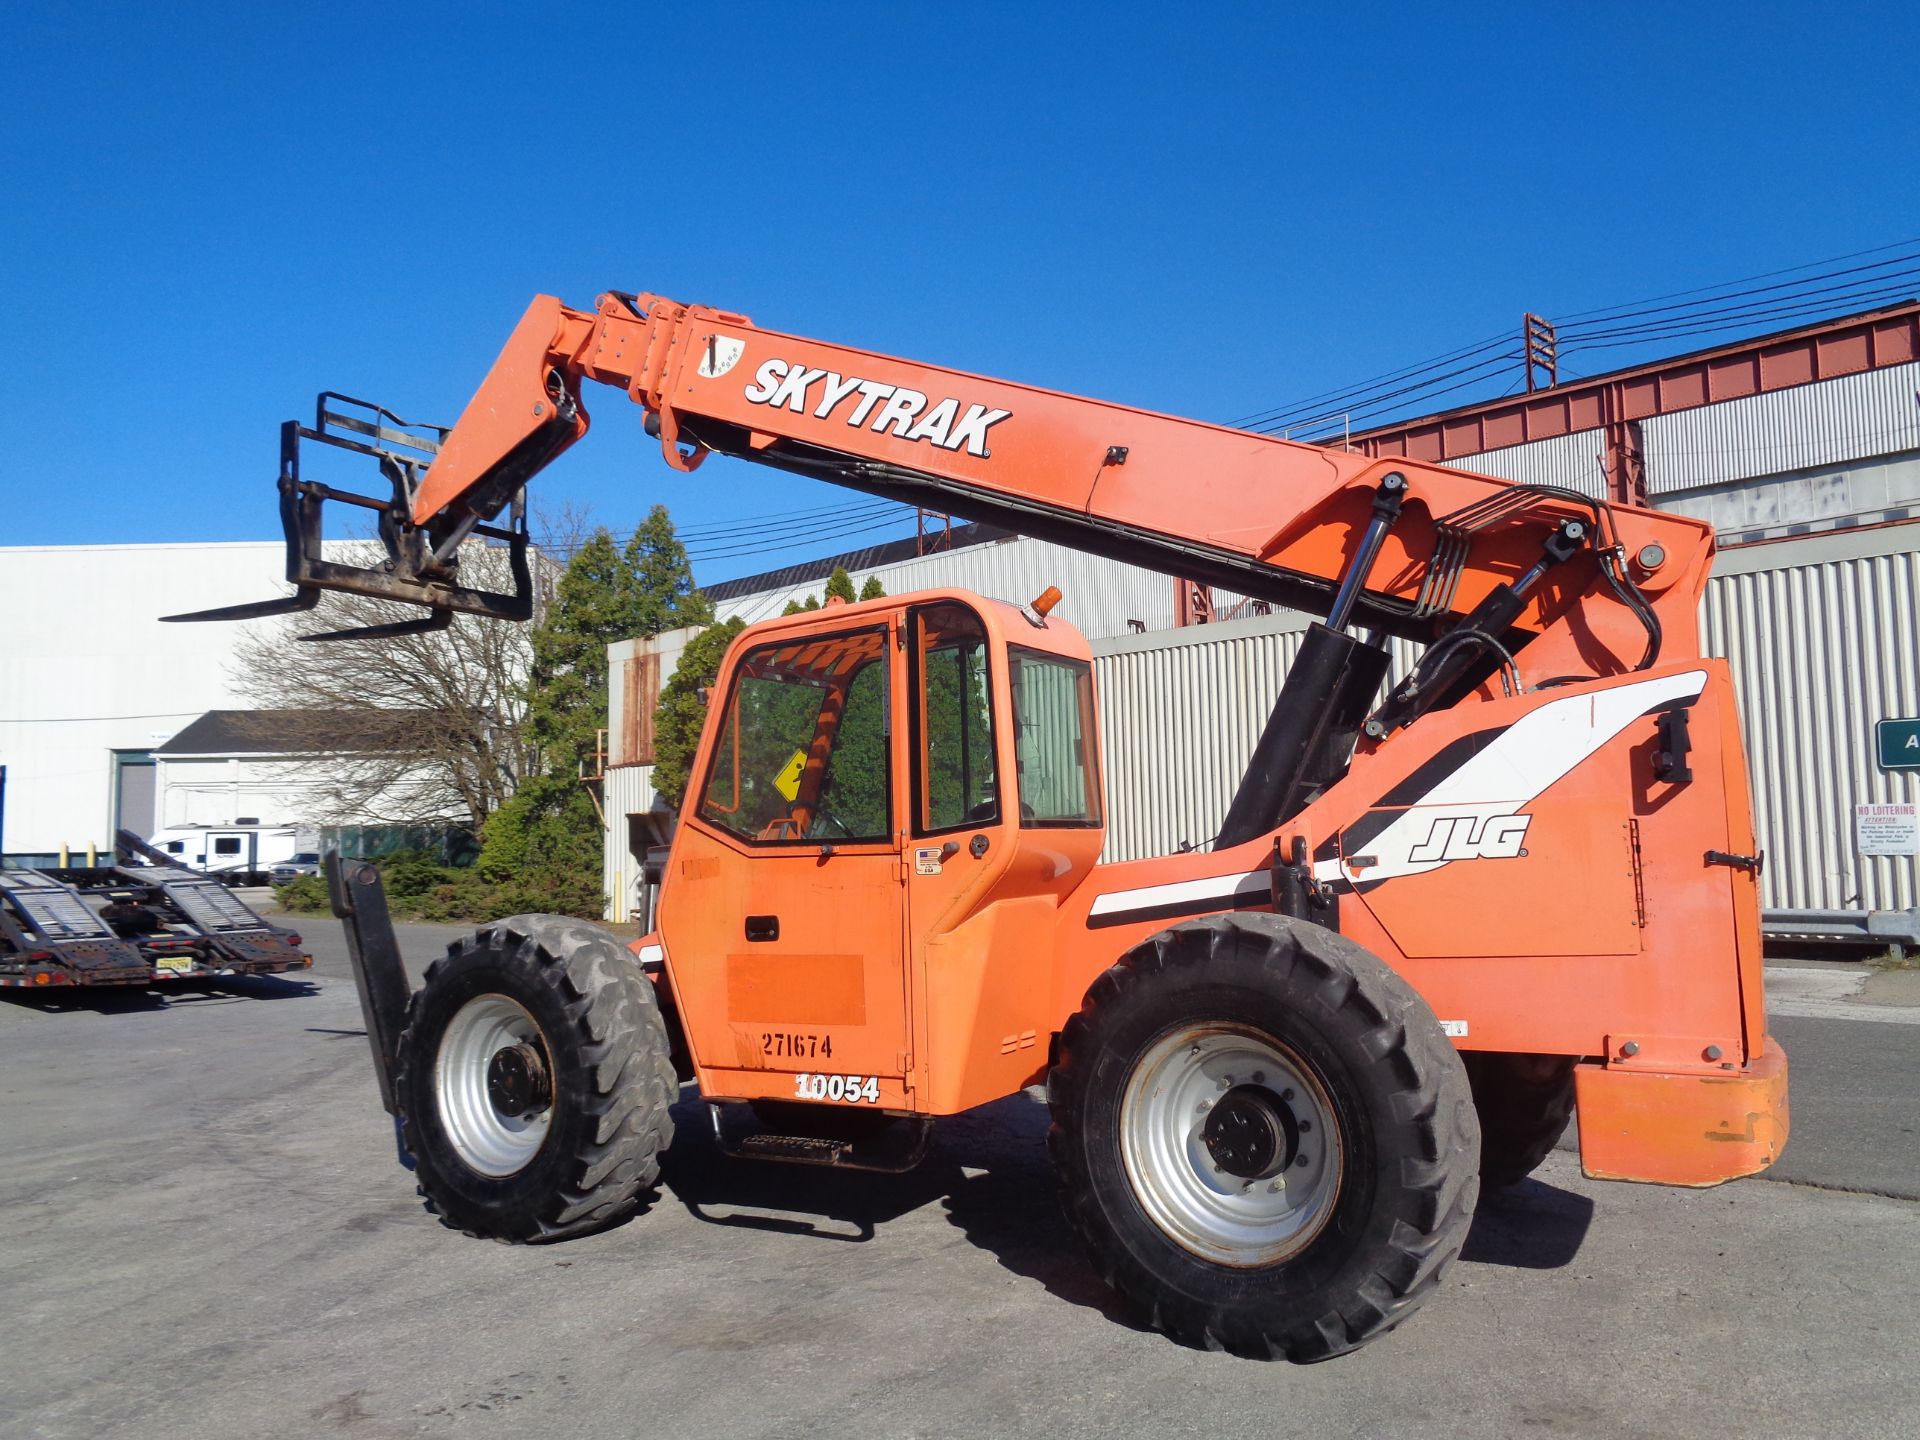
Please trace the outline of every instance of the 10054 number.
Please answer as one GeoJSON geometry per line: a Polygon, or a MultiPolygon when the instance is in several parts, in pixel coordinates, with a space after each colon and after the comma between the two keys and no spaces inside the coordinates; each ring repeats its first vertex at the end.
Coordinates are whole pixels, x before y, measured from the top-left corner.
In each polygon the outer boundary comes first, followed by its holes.
{"type": "Polygon", "coordinates": [[[805,1100],[820,1100],[877,1104],[880,1096],[878,1077],[833,1074],[803,1073],[795,1075],[796,1097],[805,1100]]]}

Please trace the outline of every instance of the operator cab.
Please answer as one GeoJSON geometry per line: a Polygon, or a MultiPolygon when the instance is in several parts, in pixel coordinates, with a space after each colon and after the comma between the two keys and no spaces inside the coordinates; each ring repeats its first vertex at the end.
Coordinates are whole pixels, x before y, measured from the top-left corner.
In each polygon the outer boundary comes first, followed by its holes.
{"type": "Polygon", "coordinates": [[[999,956],[1023,953],[1005,943],[1009,926],[1033,929],[1025,964],[1044,983],[1057,903],[1090,874],[1104,840],[1091,656],[1083,636],[1040,606],[1014,607],[956,591],[937,591],[806,612],[753,626],[736,639],[720,676],[664,885],[659,926],[704,1094],[717,1097],[802,1099],[823,1070],[883,1108],[926,1111],[928,1087],[941,1088],[922,1062],[941,1042],[926,1033],[926,997],[955,982],[979,989],[999,956]]]}

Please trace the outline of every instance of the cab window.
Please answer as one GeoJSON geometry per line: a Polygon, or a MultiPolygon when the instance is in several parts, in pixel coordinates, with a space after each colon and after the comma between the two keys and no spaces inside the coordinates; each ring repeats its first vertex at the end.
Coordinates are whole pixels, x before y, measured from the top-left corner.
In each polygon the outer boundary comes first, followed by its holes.
{"type": "Polygon", "coordinates": [[[710,766],[698,813],[708,823],[755,843],[881,841],[890,837],[886,630],[877,629],[770,644],[747,652],[736,671],[724,723],[710,766]]]}
{"type": "Polygon", "coordinates": [[[1100,786],[1095,748],[1094,702],[1090,668],[1087,663],[1014,647],[1009,654],[1022,825],[1028,827],[1094,827],[1101,823],[1100,786]]]}
{"type": "Polygon", "coordinates": [[[1000,816],[995,757],[987,636],[981,619],[965,605],[950,602],[916,608],[913,613],[915,801],[915,829],[921,835],[996,823],[1000,816]]]}

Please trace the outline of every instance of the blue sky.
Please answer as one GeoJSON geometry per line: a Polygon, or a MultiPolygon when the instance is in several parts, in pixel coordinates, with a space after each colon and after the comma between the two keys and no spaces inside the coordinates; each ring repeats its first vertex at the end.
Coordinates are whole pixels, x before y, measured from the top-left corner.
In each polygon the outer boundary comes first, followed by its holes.
{"type": "MultiPolygon", "coordinates": [[[[422,419],[454,418],[531,294],[546,290],[584,306],[603,288],[646,290],[744,312],[772,327],[1178,413],[1228,420],[1514,329],[1525,309],[1561,316],[1920,236],[1920,166],[1909,71],[1920,42],[1916,7],[1812,5],[1336,7],[700,6],[205,7],[9,6],[0,18],[0,285],[0,544],[273,538],[277,422],[307,412],[321,387],[361,394],[422,419]]],[[[711,463],[691,486],[661,465],[634,408],[610,390],[590,399],[595,431],[535,487],[620,530],[660,500],[689,528],[854,502],[858,497],[740,463],[711,463]]],[[[801,556],[772,551],[701,564],[707,582],[801,556]]]]}

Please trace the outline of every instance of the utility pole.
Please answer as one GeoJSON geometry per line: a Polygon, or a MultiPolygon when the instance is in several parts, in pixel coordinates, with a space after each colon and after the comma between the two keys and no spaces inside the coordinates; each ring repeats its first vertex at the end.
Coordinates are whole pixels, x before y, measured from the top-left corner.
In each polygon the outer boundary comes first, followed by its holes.
{"type": "Polygon", "coordinates": [[[1527,311],[1523,317],[1523,352],[1526,369],[1526,389],[1530,393],[1539,388],[1551,388],[1557,384],[1557,333],[1553,324],[1543,317],[1527,311]],[[1536,371],[1544,373],[1545,386],[1536,386],[1536,371]]]}

